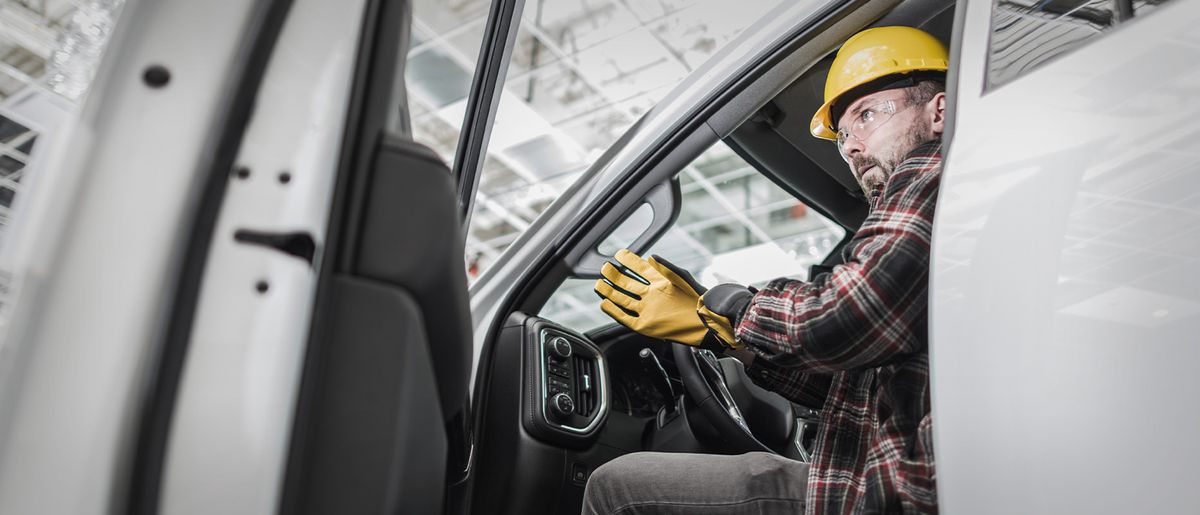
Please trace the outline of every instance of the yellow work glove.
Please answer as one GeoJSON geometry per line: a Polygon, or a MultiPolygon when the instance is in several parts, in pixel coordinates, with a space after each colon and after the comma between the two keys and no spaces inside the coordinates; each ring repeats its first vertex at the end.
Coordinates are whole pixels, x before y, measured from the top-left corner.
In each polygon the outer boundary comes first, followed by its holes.
{"type": "Polygon", "coordinates": [[[725,345],[735,349],[741,348],[741,345],[737,343],[734,334],[734,329],[730,320],[726,317],[712,311],[705,306],[702,299],[698,299],[696,311],[703,324],[725,345]]]}
{"type": "Polygon", "coordinates": [[[643,335],[694,346],[700,345],[709,330],[701,320],[696,311],[700,301],[702,286],[691,283],[655,257],[645,260],[628,250],[617,251],[614,257],[627,271],[640,277],[641,281],[607,261],[601,268],[602,279],[597,280],[594,291],[602,297],[601,306],[602,311],[624,326],[643,335]]]}

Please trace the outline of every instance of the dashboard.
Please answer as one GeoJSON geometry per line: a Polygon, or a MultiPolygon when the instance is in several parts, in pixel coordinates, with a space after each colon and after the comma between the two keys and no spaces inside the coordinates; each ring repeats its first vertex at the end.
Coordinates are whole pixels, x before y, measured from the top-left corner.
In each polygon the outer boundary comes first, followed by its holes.
{"type": "Polygon", "coordinates": [[[664,392],[661,377],[665,374],[674,392],[682,393],[682,385],[669,348],[664,342],[650,339],[631,338],[613,342],[604,349],[605,356],[611,367],[609,373],[612,385],[612,410],[632,417],[653,418],[662,407],[674,401],[671,395],[664,392]],[[654,355],[652,361],[647,357],[642,356],[643,350],[654,355]],[[660,371],[654,368],[659,364],[663,367],[660,371]]]}

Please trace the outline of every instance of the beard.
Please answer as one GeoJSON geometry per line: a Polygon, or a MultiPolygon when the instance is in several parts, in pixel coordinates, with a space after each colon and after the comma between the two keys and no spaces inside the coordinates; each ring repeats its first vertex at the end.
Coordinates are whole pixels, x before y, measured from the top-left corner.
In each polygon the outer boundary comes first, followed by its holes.
{"type": "Polygon", "coordinates": [[[864,154],[859,154],[852,157],[850,161],[855,177],[863,191],[865,197],[873,207],[878,197],[882,195],[882,191],[887,179],[891,174],[893,168],[887,166],[878,159],[873,156],[869,156],[864,154]],[[863,171],[866,171],[872,167],[876,167],[883,173],[881,178],[876,175],[871,175],[863,176],[859,174],[863,171]]]}
{"type": "Polygon", "coordinates": [[[891,177],[898,165],[916,148],[934,138],[930,121],[922,117],[918,117],[904,134],[903,138],[898,140],[889,148],[882,150],[879,156],[862,153],[851,157],[849,161],[856,179],[859,183],[868,202],[873,207],[882,196],[887,182],[891,177]],[[859,174],[866,171],[875,166],[879,172],[863,175],[859,174]]]}

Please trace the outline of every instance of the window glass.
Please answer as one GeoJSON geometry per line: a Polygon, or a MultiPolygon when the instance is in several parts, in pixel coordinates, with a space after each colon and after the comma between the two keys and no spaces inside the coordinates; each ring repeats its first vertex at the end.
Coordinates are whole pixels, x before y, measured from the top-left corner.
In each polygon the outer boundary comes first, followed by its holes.
{"type": "Polygon", "coordinates": [[[405,73],[408,101],[414,140],[431,147],[449,164],[453,163],[475,66],[482,44],[486,21],[490,6],[490,0],[462,0],[446,2],[441,0],[414,0],[412,7],[412,33],[405,73]]]}
{"type": "MultiPolygon", "coordinates": [[[[780,0],[742,0],[735,10],[724,0],[666,0],[650,2],[619,0],[563,2],[528,0],[524,9],[485,159],[468,232],[466,261],[471,280],[488,268],[531,222],[626,130],[687,75],[780,0]]],[[[414,27],[408,69],[414,138],[434,148],[446,162],[452,162],[464,115],[466,99],[489,9],[486,0],[416,0],[413,11],[414,27]]]]}
{"type": "MultiPolygon", "coordinates": [[[[674,225],[645,254],[656,254],[689,271],[706,287],[728,282],[761,287],[773,279],[784,277],[806,280],[809,266],[822,262],[845,235],[845,230],[796,199],[757,171],[723,143],[719,142],[682,170],[679,175],[683,195],[680,216],[674,225]]],[[[592,280],[567,279],[552,296],[539,315],[583,333],[613,322],[600,311],[592,280]]],[[[610,254],[618,250],[605,248],[604,253],[610,254]]]]}
{"type": "Polygon", "coordinates": [[[1081,46],[1118,24],[1131,21],[1152,11],[1167,0],[1130,1],[1098,0],[998,0],[994,3],[987,80],[988,89],[1010,82],[1056,57],[1081,46]]]}
{"type": "Polygon", "coordinates": [[[627,248],[641,235],[648,229],[653,221],[654,213],[653,207],[649,203],[645,203],[640,206],[624,221],[599,245],[597,250],[602,254],[611,255],[623,248],[627,248]]]}

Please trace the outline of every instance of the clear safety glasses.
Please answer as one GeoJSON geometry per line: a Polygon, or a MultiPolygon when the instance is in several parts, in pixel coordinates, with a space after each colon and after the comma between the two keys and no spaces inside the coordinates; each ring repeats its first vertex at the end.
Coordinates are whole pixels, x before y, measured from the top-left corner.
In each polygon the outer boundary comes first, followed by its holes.
{"type": "Polygon", "coordinates": [[[837,137],[837,146],[840,153],[845,159],[844,145],[851,138],[863,143],[874,131],[891,120],[896,113],[911,106],[898,107],[895,100],[885,100],[861,108],[853,115],[850,122],[838,128],[837,137]]]}

